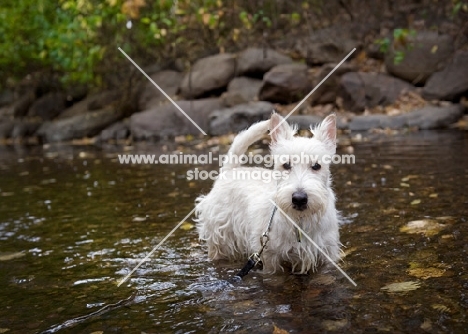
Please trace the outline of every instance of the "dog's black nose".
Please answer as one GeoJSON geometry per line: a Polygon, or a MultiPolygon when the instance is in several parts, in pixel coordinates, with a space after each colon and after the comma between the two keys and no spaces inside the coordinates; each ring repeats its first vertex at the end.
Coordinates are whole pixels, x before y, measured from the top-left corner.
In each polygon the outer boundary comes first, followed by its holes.
{"type": "Polygon", "coordinates": [[[297,191],[292,194],[292,198],[293,208],[297,210],[302,211],[306,209],[308,201],[308,197],[306,193],[303,191],[297,191]]]}

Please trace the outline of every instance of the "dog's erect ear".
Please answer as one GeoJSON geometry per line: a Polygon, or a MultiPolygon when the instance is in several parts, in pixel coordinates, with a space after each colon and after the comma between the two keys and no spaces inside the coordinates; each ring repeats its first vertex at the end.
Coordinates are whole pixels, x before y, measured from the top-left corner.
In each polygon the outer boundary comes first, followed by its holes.
{"type": "Polygon", "coordinates": [[[335,153],[336,149],[336,114],[331,114],[324,119],[318,126],[311,130],[311,131],[316,139],[325,143],[326,147],[331,150],[335,153]]]}
{"type": "Polygon", "coordinates": [[[270,133],[272,141],[273,144],[277,142],[281,139],[292,139],[294,135],[294,132],[289,125],[284,119],[283,117],[276,113],[271,114],[270,123],[270,133]]]}

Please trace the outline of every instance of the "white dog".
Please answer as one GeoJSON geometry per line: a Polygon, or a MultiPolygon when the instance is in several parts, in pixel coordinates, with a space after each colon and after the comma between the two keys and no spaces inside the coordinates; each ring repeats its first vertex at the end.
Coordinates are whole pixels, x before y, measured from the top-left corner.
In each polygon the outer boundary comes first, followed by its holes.
{"type": "Polygon", "coordinates": [[[339,216],[335,207],[335,196],[332,190],[329,166],[324,160],[324,156],[332,157],[336,150],[336,116],[331,114],[312,130],[313,138],[295,137],[296,129],[289,126],[279,114],[272,114],[271,119],[257,123],[237,135],[228,153],[231,160],[224,164],[222,172],[208,195],[198,197],[196,201],[197,228],[201,239],[206,241],[208,246],[208,254],[211,259],[235,259],[246,258],[260,250],[262,234],[268,230],[269,241],[261,256],[264,272],[273,273],[288,263],[294,272],[303,274],[316,269],[317,265],[325,262],[325,258],[316,246],[320,247],[334,262],[340,258],[339,226],[339,216]],[[275,159],[274,170],[251,167],[241,167],[234,157],[238,157],[245,153],[250,145],[259,140],[266,134],[270,129],[271,143],[271,153],[275,159]],[[301,235],[284,214],[290,217],[314,241],[315,245],[301,235]],[[265,180],[247,175],[268,175],[264,172],[282,176],[265,180]],[[274,213],[272,201],[281,209],[274,213]],[[268,229],[269,222],[272,215],[271,225],[268,229]]]}

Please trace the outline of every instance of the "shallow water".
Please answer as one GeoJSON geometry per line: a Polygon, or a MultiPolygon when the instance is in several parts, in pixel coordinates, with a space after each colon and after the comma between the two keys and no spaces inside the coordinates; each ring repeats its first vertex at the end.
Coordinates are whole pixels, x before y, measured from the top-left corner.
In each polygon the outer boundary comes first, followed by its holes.
{"type": "MultiPolygon", "coordinates": [[[[108,147],[102,150],[89,147],[70,146],[38,147],[0,147],[0,329],[0,333],[34,333],[63,327],[61,332],[148,333],[178,333],[233,332],[274,333],[369,332],[466,332],[468,300],[468,132],[432,131],[388,137],[375,135],[353,145],[357,164],[333,166],[334,182],[340,209],[346,221],[340,230],[347,257],[339,264],[357,284],[356,288],[335,269],[327,267],[309,276],[280,275],[264,276],[258,271],[252,272],[240,282],[228,282],[244,263],[213,263],[207,259],[205,246],[199,243],[192,222],[188,221],[145,263],[119,288],[116,284],[191,210],[196,195],[210,191],[211,181],[188,181],[185,175],[190,165],[120,165],[115,154],[123,149],[108,147]],[[71,321],[128,298],[129,303],[104,310],[102,314],[79,321],[71,321]]],[[[160,152],[159,146],[143,146],[131,152],[160,152]]]]}

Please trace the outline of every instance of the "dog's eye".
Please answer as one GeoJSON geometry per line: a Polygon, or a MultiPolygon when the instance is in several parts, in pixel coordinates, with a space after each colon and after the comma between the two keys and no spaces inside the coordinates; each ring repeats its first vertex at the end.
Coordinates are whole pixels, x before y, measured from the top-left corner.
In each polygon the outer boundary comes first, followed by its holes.
{"type": "Polygon", "coordinates": [[[285,163],[284,162],[283,167],[285,170],[290,170],[291,168],[291,164],[289,163],[285,163]]]}
{"type": "Polygon", "coordinates": [[[316,171],[320,170],[321,169],[321,165],[319,163],[315,163],[311,168],[316,171]]]}

